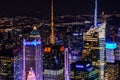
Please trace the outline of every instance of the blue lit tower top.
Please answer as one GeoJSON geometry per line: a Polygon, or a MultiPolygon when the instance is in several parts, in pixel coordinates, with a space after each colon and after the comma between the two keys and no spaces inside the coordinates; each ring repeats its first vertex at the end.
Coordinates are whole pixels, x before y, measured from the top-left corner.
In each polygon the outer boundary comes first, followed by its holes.
{"type": "Polygon", "coordinates": [[[35,46],[41,44],[41,39],[40,41],[41,37],[40,34],[36,27],[37,26],[34,26],[32,31],[30,32],[30,36],[29,40],[25,40],[24,38],[23,43],[24,46],[29,45],[30,45],[33,46],[31,45],[35,46]]]}
{"type": "Polygon", "coordinates": [[[35,38],[33,39],[40,38],[40,34],[36,27],[37,26],[34,26],[32,31],[30,33],[30,38],[35,38]]]}

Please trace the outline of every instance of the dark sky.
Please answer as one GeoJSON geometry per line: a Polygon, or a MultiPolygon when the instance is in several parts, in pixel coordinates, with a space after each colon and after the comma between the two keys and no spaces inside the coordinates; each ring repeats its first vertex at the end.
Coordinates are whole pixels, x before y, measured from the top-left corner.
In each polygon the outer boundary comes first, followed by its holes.
{"type": "MultiPolygon", "coordinates": [[[[52,0],[1,0],[0,3],[0,16],[18,15],[21,15],[25,14],[23,15],[31,14],[39,12],[41,14],[49,14],[50,8],[50,1],[52,0]]],[[[94,4],[94,0],[54,0],[55,8],[55,14],[68,14],[72,13],[76,14],[83,13],[93,13],[94,4]]],[[[106,12],[116,12],[114,11],[120,12],[120,0],[98,0],[99,4],[99,12],[103,11],[106,12]]]]}

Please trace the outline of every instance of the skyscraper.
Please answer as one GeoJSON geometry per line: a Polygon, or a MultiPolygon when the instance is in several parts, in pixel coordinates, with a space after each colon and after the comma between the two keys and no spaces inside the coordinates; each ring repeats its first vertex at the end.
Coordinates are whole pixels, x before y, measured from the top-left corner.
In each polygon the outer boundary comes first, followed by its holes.
{"type": "Polygon", "coordinates": [[[44,67],[44,80],[64,80],[64,68],[63,70],[64,66],[64,53],[63,55],[64,47],[62,45],[58,45],[56,41],[55,43],[54,27],[54,17],[53,19],[54,16],[53,11],[54,13],[53,8],[53,0],[51,0],[51,28],[50,43],[47,45],[45,45],[44,50],[44,57],[43,61],[44,67]]]}
{"type": "Polygon", "coordinates": [[[82,57],[84,61],[92,61],[92,65],[97,67],[101,70],[100,71],[99,77],[102,78],[101,80],[105,79],[104,78],[104,69],[105,61],[104,63],[105,58],[104,60],[105,52],[105,33],[106,23],[104,23],[102,24],[96,28],[91,28],[88,32],[84,33],[84,39],[83,37],[84,41],[84,48],[83,52],[82,57]]]}
{"type": "Polygon", "coordinates": [[[44,80],[64,80],[64,54],[63,50],[64,52],[64,47],[59,45],[46,45],[44,48],[43,64],[44,70],[44,80]]]}
{"type": "MultiPolygon", "coordinates": [[[[16,75],[17,74],[18,74],[16,71],[15,74],[16,76],[14,77],[16,77],[15,80],[31,80],[31,76],[33,80],[43,80],[43,75],[42,60],[41,45],[40,33],[38,32],[36,27],[34,27],[30,34],[30,37],[28,39],[24,39],[23,42],[23,52],[21,52],[21,54],[15,58],[15,65],[14,67],[21,67],[21,71],[20,69],[19,74],[20,75],[16,75]]],[[[14,68],[16,69],[18,68],[14,68]]]]}

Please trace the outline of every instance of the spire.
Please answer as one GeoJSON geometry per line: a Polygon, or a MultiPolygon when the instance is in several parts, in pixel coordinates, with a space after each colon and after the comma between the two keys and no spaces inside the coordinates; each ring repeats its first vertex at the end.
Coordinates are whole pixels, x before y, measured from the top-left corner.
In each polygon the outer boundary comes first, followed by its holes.
{"type": "Polygon", "coordinates": [[[54,15],[53,4],[53,0],[51,0],[51,32],[50,39],[50,43],[53,44],[55,43],[55,39],[54,30],[54,15]]]}
{"type": "Polygon", "coordinates": [[[95,0],[95,4],[94,15],[94,27],[97,27],[97,10],[98,2],[99,1],[95,0]]]}
{"type": "Polygon", "coordinates": [[[40,35],[39,31],[38,31],[36,26],[33,26],[33,29],[30,33],[30,35],[40,35]]]}
{"type": "Polygon", "coordinates": [[[33,29],[30,33],[30,38],[37,39],[35,38],[40,38],[40,34],[39,31],[38,31],[36,26],[33,26],[33,29]]]}
{"type": "Polygon", "coordinates": [[[33,30],[37,30],[37,27],[35,26],[34,25],[33,30]]]}

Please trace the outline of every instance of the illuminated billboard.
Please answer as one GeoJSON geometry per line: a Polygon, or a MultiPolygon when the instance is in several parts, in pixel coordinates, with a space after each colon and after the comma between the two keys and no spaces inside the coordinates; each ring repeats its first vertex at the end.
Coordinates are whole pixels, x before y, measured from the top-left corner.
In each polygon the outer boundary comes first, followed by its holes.
{"type": "Polygon", "coordinates": [[[106,44],[105,48],[108,49],[113,49],[117,48],[117,44],[114,42],[106,42],[106,44]]]}

